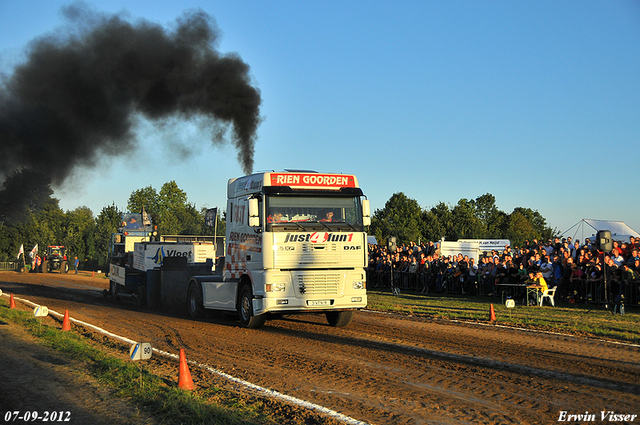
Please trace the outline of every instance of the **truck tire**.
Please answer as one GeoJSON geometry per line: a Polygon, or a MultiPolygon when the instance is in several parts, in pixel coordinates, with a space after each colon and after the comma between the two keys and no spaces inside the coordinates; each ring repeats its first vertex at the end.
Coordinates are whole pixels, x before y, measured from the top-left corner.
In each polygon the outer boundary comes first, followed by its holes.
{"type": "Polygon", "coordinates": [[[44,273],[48,273],[50,272],[49,267],[49,261],[44,261],[42,264],[42,272],[44,273]]]}
{"type": "Polygon", "coordinates": [[[118,288],[118,284],[112,281],[110,281],[109,284],[109,293],[113,300],[117,300],[118,288]]]}
{"type": "Polygon", "coordinates": [[[141,284],[136,292],[136,304],[138,307],[142,307],[146,306],[147,302],[146,297],[147,299],[147,290],[146,286],[142,285],[141,284]]]}
{"type": "Polygon", "coordinates": [[[252,304],[253,297],[250,285],[245,284],[241,287],[238,302],[238,314],[242,327],[254,329],[263,326],[266,320],[266,316],[264,315],[255,316],[253,310],[253,302],[252,304]]]}
{"type": "Polygon", "coordinates": [[[354,310],[348,310],[346,311],[341,311],[327,312],[326,317],[329,324],[334,327],[344,327],[348,325],[352,322],[355,312],[354,310]]]}
{"type": "Polygon", "coordinates": [[[61,264],[60,268],[60,272],[65,274],[68,273],[69,269],[69,265],[67,261],[63,261],[61,264]]]}
{"type": "Polygon", "coordinates": [[[187,301],[187,307],[190,318],[201,318],[205,316],[205,311],[203,305],[203,301],[202,292],[199,282],[192,281],[189,286],[188,290],[187,301]]]}

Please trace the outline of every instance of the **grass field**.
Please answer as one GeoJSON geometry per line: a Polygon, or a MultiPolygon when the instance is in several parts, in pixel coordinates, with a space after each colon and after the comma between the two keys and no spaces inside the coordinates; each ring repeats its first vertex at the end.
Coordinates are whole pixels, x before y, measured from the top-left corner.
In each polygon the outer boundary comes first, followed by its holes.
{"type": "Polygon", "coordinates": [[[493,304],[498,324],[517,327],[538,329],[548,331],[603,338],[640,344],[640,315],[638,310],[627,307],[624,315],[614,314],[611,309],[605,309],[604,305],[578,304],[558,304],[554,307],[550,306],[525,306],[519,305],[513,308],[507,308],[500,297],[466,296],[448,295],[444,296],[407,292],[403,292],[395,296],[388,292],[368,291],[368,309],[378,311],[412,316],[488,323],[490,318],[490,306],[493,304]]]}

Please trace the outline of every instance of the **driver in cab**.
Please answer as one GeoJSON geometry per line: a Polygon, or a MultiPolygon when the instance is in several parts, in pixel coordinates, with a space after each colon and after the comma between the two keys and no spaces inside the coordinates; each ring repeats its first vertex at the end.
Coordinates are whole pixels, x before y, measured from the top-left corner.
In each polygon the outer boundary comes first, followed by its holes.
{"type": "Polygon", "coordinates": [[[282,211],[281,211],[277,209],[273,209],[271,214],[267,217],[267,222],[270,223],[281,223],[286,221],[283,216],[282,211]]]}
{"type": "Polygon", "coordinates": [[[326,211],[324,218],[323,218],[319,221],[324,222],[332,222],[334,221],[333,216],[334,218],[334,212],[331,210],[327,210],[329,211],[326,211]]]}

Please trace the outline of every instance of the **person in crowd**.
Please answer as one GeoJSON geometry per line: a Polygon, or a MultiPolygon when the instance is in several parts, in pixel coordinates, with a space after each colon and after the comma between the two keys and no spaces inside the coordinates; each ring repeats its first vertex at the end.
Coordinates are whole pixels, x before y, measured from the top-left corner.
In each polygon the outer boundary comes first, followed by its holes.
{"type": "Polygon", "coordinates": [[[577,261],[577,257],[580,249],[580,245],[578,240],[576,240],[571,248],[571,255],[575,263],[577,261]]]}
{"type": "Polygon", "coordinates": [[[623,266],[619,295],[624,296],[623,300],[628,300],[635,303],[638,299],[632,299],[632,297],[637,298],[640,287],[640,273],[629,265],[627,262],[623,266]]]}
{"type": "Polygon", "coordinates": [[[545,253],[546,256],[550,256],[552,255],[554,251],[554,247],[552,244],[552,240],[550,239],[545,243],[544,247],[545,253]]]}
{"type": "Polygon", "coordinates": [[[525,282],[528,284],[527,288],[534,288],[538,290],[534,292],[530,295],[529,301],[537,305],[539,302],[540,297],[544,292],[548,290],[548,286],[543,276],[542,272],[538,271],[537,272],[531,271],[529,274],[529,279],[525,282]]]}
{"type": "Polygon", "coordinates": [[[477,295],[477,282],[478,268],[473,257],[469,259],[468,271],[463,286],[463,294],[468,294],[477,295]]]}
{"type": "Polygon", "coordinates": [[[612,252],[611,258],[614,263],[618,268],[622,266],[622,265],[625,261],[623,256],[621,254],[621,250],[617,248],[613,247],[611,254],[612,252]]]}
{"type": "Polygon", "coordinates": [[[539,269],[543,276],[547,282],[551,281],[553,276],[553,265],[548,255],[546,255],[542,260],[541,264],[539,269]]]}
{"type": "Polygon", "coordinates": [[[462,255],[447,257],[440,256],[438,246],[433,242],[399,244],[396,254],[389,253],[386,246],[373,244],[369,246],[370,263],[368,268],[371,273],[400,272],[404,274],[401,278],[394,276],[401,283],[426,294],[430,288],[442,292],[489,295],[496,292],[495,283],[515,283],[524,281],[528,272],[541,273],[548,287],[557,286],[556,299],[573,302],[590,301],[602,301],[606,290],[610,301],[618,294],[628,292],[633,299],[637,298],[629,282],[628,269],[640,274],[640,251],[638,238],[630,238],[629,243],[617,240],[611,252],[602,253],[587,238],[583,244],[568,237],[526,241],[524,245],[499,251],[486,252],[476,261],[462,255]]]}

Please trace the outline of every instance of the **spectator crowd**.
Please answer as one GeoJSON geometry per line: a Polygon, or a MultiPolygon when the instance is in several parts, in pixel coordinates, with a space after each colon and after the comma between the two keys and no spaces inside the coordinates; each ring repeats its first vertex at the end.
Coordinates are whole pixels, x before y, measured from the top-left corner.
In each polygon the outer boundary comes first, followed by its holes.
{"type": "Polygon", "coordinates": [[[413,242],[399,245],[394,253],[386,245],[369,244],[368,282],[369,288],[386,287],[414,290],[424,293],[429,292],[493,296],[508,291],[514,292],[518,287],[531,281],[530,272],[543,276],[549,288],[556,287],[555,298],[569,303],[588,302],[608,302],[638,305],[638,294],[640,283],[640,238],[631,237],[629,242],[614,241],[612,251],[602,253],[588,237],[583,243],[570,237],[546,241],[528,240],[520,247],[507,247],[502,251],[483,252],[478,260],[461,255],[441,256],[437,244],[433,242],[417,244],[413,242]]]}

